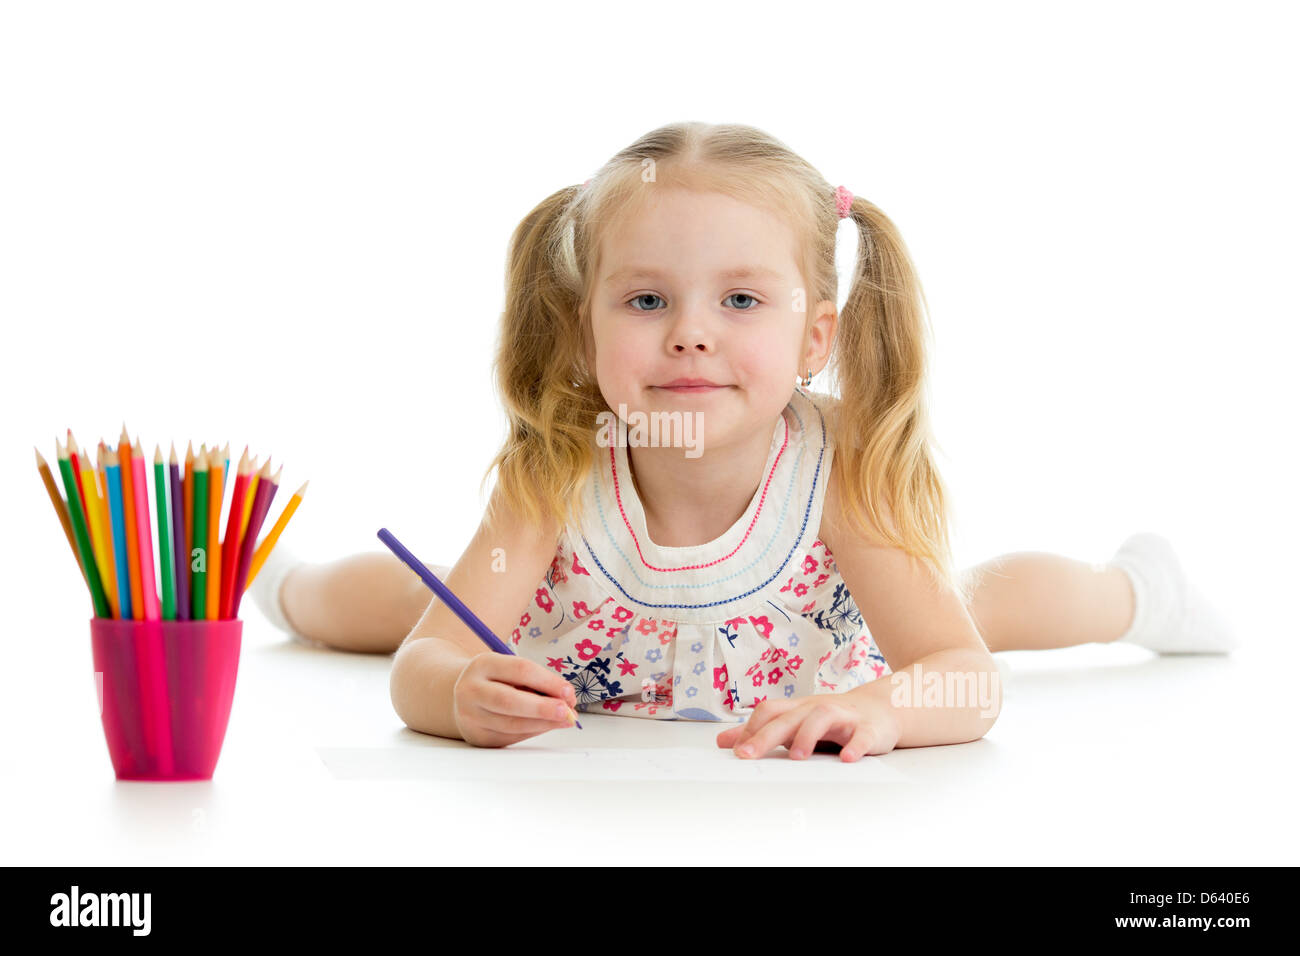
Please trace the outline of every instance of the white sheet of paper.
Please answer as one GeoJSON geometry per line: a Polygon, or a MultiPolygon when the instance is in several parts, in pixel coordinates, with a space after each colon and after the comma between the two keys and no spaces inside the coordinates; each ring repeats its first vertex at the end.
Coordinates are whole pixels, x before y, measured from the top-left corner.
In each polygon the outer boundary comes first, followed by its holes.
{"type": "Polygon", "coordinates": [[[399,779],[576,780],[582,781],[641,780],[725,782],[761,779],[794,782],[906,782],[906,776],[877,757],[865,757],[847,764],[836,754],[815,753],[803,760],[792,760],[781,747],[762,759],[740,759],[728,750],[703,747],[623,748],[530,747],[524,742],[504,748],[478,748],[455,746],[392,747],[385,748],[319,747],[317,752],[331,773],[338,779],[399,779]]]}

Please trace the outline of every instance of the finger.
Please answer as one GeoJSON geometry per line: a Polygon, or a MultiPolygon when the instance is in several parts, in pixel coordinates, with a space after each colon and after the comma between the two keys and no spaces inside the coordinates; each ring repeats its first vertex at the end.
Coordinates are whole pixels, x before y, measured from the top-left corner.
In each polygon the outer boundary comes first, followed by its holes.
{"type": "Polygon", "coordinates": [[[538,720],[531,718],[505,715],[479,708],[475,722],[481,731],[494,735],[512,738],[509,742],[514,742],[528,736],[533,736],[553,730],[562,729],[565,725],[552,720],[538,720]]]}
{"type": "Polygon", "coordinates": [[[842,707],[822,701],[812,707],[794,733],[792,742],[789,748],[791,759],[806,759],[813,751],[817,743],[831,732],[833,728],[842,728],[844,724],[851,721],[852,717],[842,707]]]}
{"type": "Polygon", "coordinates": [[[492,679],[520,687],[530,688],[557,699],[576,704],[573,688],[565,678],[549,670],[533,660],[515,655],[494,655],[493,665],[488,672],[492,679]]]}
{"type": "Polygon", "coordinates": [[[784,743],[789,740],[795,727],[799,725],[804,709],[789,709],[771,718],[756,733],[738,740],[736,746],[736,753],[743,758],[759,758],[765,756],[771,749],[784,743]]]}
{"type": "Polygon", "coordinates": [[[765,727],[774,719],[798,705],[798,701],[783,700],[779,701],[765,701],[756,705],[746,722],[740,728],[739,738],[735,743],[743,743],[765,727]]]}
{"type": "Polygon", "coordinates": [[[877,744],[878,738],[873,728],[868,724],[863,724],[858,727],[849,741],[842,749],[840,755],[842,762],[853,762],[870,753],[872,747],[877,744]]]}
{"type": "Polygon", "coordinates": [[[719,733],[717,737],[717,742],[720,747],[730,747],[742,729],[742,725],[736,725],[719,733]]]}
{"type": "Polygon", "coordinates": [[[573,712],[567,704],[552,697],[537,694],[529,690],[524,690],[507,683],[492,680],[478,699],[478,704],[486,710],[505,716],[567,724],[573,712]]]}

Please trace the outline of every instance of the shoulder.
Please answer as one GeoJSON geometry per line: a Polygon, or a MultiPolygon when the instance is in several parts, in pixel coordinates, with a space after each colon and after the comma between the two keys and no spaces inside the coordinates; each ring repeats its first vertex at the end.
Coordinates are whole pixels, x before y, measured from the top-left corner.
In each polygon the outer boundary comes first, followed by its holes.
{"type": "Polygon", "coordinates": [[[499,484],[494,487],[474,542],[491,543],[495,546],[505,549],[507,553],[526,556],[537,561],[544,555],[553,555],[563,538],[564,528],[558,517],[551,514],[529,515],[521,502],[513,500],[499,484]]]}

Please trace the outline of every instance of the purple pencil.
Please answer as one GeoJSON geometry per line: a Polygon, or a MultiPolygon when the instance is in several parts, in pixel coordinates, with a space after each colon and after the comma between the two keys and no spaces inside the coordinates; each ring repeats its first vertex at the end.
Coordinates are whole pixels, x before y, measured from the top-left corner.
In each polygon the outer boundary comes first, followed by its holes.
{"type": "Polygon", "coordinates": [[[269,477],[269,458],[260,474],[247,528],[241,544],[231,612],[231,618],[237,617],[243,593],[246,587],[251,560],[257,541],[257,537],[278,487],[278,482],[282,466],[273,479],[269,477]]]}
{"type": "Polygon", "coordinates": [[[184,508],[184,500],[176,450],[173,442],[171,447],[169,471],[173,505],[172,514],[176,592],[176,620],[190,620],[189,583],[189,575],[190,561],[185,549],[184,508]]]}
{"type": "MultiPolygon", "coordinates": [[[[385,528],[378,530],[379,539],[422,580],[464,624],[468,627],[494,652],[517,656],[512,648],[493,633],[491,629],[460,600],[424,563],[420,561],[385,528]]],[[[582,729],[575,712],[574,721],[577,728],[582,729]]],[[[530,688],[531,692],[544,696],[543,692],[530,688]]]]}

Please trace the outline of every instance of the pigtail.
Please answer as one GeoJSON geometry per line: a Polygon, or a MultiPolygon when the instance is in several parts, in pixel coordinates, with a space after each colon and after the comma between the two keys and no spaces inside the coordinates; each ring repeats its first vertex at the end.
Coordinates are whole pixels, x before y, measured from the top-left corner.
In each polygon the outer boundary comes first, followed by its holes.
{"type": "MultiPolygon", "coordinates": [[[[540,528],[555,521],[567,526],[580,516],[583,481],[593,462],[596,415],[606,407],[585,359],[585,322],[574,320],[582,305],[580,288],[564,278],[574,270],[557,268],[557,263],[573,260],[573,207],[583,187],[573,186],[556,191],[536,206],[515,228],[507,251],[506,294],[492,368],[493,379],[508,419],[508,436],[484,475],[479,488],[496,469],[498,491],[511,513],[540,528]]],[[[500,520],[492,499],[487,507],[489,521],[500,520]]]]}
{"type": "Polygon", "coordinates": [[[847,516],[860,532],[889,543],[930,564],[941,581],[969,602],[972,586],[954,570],[949,532],[950,493],[935,463],[928,397],[930,341],[932,337],[923,291],[912,261],[896,225],[875,205],[862,197],[854,197],[849,214],[859,230],[859,252],[849,292],[839,318],[838,342],[832,359],[841,407],[853,413],[836,417],[835,434],[838,448],[833,467],[838,471],[847,516]]]}

